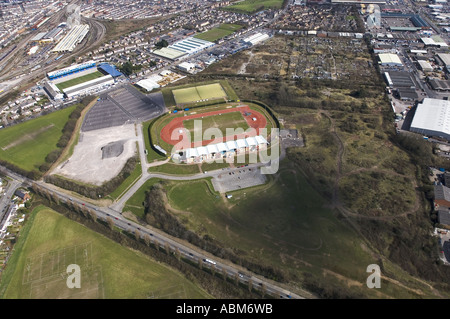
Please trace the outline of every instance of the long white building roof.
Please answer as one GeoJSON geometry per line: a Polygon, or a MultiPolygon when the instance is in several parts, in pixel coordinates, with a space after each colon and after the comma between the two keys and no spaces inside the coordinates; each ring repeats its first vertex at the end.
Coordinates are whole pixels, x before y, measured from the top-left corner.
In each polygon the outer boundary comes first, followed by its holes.
{"type": "Polygon", "coordinates": [[[445,134],[450,134],[450,101],[429,98],[425,98],[421,104],[418,104],[413,120],[411,124],[411,131],[420,132],[427,135],[427,132],[441,132],[445,134]]]}

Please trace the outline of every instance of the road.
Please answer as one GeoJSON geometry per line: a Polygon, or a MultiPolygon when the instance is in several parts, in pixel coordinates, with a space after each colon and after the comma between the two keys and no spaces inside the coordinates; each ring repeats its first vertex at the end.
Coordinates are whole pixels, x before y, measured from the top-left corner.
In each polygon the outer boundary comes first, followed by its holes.
{"type": "MultiPolygon", "coordinates": [[[[303,299],[305,298],[290,291],[286,288],[270,280],[260,277],[237,265],[232,264],[230,261],[220,260],[216,257],[204,251],[199,248],[167,234],[150,226],[143,226],[130,220],[125,219],[121,214],[121,208],[128,198],[132,196],[143,183],[151,178],[158,178],[174,180],[190,180],[216,176],[223,172],[221,169],[203,174],[198,174],[190,176],[173,176],[156,173],[148,173],[148,167],[153,165],[147,163],[144,150],[145,148],[142,133],[142,127],[139,123],[137,126],[141,162],[143,170],[143,174],[140,180],[115,204],[110,207],[102,207],[86,202],[74,196],[62,191],[53,185],[40,181],[33,181],[19,175],[5,168],[0,168],[0,172],[13,179],[8,192],[14,192],[17,185],[30,186],[34,183],[57,196],[60,202],[65,203],[72,202],[95,212],[98,218],[105,221],[109,219],[113,220],[117,228],[133,233],[138,230],[142,239],[147,235],[156,243],[164,249],[169,245],[171,252],[179,251],[182,256],[196,262],[202,262],[203,266],[209,268],[214,267],[217,272],[221,272],[225,271],[231,278],[238,278],[242,284],[248,284],[250,279],[255,288],[264,286],[266,293],[286,299],[303,299]]],[[[250,167],[260,167],[268,164],[256,163],[250,167]]],[[[284,156],[285,152],[282,150],[281,154],[284,156]]]]}

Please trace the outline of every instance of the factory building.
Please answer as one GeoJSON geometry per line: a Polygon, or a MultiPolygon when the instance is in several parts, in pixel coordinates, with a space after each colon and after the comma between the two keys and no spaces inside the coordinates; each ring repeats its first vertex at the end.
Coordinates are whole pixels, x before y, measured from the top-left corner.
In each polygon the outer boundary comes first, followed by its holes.
{"type": "Polygon", "coordinates": [[[418,104],[411,124],[410,131],[421,134],[425,136],[443,138],[450,141],[450,102],[446,100],[435,99],[429,98],[425,98],[422,103],[418,104]]]}
{"type": "Polygon", "coordinates": [[[386,53],[382,53],[378,55],[379,61],[379,63],[383,66],[399,66],[399,67],[403,66],[403,65],[400,59],[397,54],[386,53]]]}
{"type": "Polygon", "coordinates": [[[69,52],[73,51],[76,46],[77,45],[81,42],[89,31],[89,25],[75,25],[69,32],[52,50],[52,52],[69,52]]]}

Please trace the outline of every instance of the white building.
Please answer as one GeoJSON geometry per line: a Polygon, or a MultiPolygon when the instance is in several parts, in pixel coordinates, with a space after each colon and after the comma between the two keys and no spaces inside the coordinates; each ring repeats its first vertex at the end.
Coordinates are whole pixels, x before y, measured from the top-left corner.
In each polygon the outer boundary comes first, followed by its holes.
{"type": "Polygon", "coordinates": [[[403,66],[403,64],[397,54],[385,53],[380,53],[378,56],[380,61],[379,62],[381,65],[386,66],[403,66]]]}
{"type": "Polygon", "coordinates": [[[440,137],[450,141],[450,101],[430,98],[425,98],[422,103],[418,104],[414,117],[412,121],[410,131],[413,132],[432,137],[440,137]]]}
{"type": "Polygon", "coordinates": [[[107,76],[100,77],[68,88],[63,90],[64,93],[67,98],[70,98],[76,96],[81,96],[89,93],[96,90],[104,88],[110,85],[114,84],[114,80],[112,76],[110,75],[105,75],[107,76]]]}

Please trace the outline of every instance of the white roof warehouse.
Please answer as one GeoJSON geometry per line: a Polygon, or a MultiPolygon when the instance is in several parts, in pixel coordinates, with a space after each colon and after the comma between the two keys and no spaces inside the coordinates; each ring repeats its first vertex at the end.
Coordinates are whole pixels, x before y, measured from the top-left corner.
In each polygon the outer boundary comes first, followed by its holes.
{"type": "Polygon", "coordinates": [[[425,98],[421,104],[418,104],[410,129],[411,132],[419,133],[426,136],[431,136],[444,138],[450,141],[450,102],[445,100],[425,98]]]}

